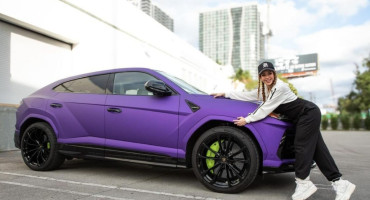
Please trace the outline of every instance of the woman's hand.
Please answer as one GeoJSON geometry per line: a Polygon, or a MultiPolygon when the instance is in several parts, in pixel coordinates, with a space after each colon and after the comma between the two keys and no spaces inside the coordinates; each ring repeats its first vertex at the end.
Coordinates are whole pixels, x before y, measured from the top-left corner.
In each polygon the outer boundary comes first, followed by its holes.
{"type": "Polygon", "coordinates": [[[238,126],[243,126],[247,124],[246,119],[243,117],[239,117],[235,120],[232,121],[234,121],[234,125],[235,124],[238,126]]]}
{"type": "Polygon", "coordinates": [[[209,94],[212,95],[214,98],[223,97],[225,96],[225,93],[211,93],[213,94],[209,94]]]}

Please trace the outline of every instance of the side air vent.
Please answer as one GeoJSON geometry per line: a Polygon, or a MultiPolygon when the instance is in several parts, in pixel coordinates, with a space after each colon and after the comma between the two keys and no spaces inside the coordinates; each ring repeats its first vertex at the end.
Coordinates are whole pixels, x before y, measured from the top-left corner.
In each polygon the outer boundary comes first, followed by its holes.
{"type": "Polygon", "coordinates": [[[295,137],[295,129],[294,127],[291,127],[287,128],[280,142],[280,143],[277,154],[280,159],[294,159],[295,157],[294,141],[295,137]]]}
{"type": "Polygon", "coordinates": [[[185,100],[187,104],[192,111],[193,112],[195,112],[199,110],[201,108],[199,106],[187,100],[185,100]]]}

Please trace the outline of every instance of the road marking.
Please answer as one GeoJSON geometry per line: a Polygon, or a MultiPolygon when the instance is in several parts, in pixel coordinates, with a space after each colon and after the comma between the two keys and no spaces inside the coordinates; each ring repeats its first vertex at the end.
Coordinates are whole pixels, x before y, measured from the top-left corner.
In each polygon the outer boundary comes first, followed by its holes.
{"type": "MultiPolygon", "coordinates": [[[[319,184],[314,184],[316,185],[318,189],[329,190],[334,190],[332,186],[333,185],[319,184]]],[[[323,174],[319,171],[320,170],[316,168],[312,170],[311,169],[311,173],[322,175],[323,174]]]]}
{"type": "Polygon", "coordinates": [[[97,184],[92,183],[80,182],[72,181],[68,180],[58,179],[47,177],[36,176],[23,174],[14,173],[6,172],[0,172],[0,174],[10,175],[23,177],[32,178],[40,179],[45,180],[61,182],[66,183],[82,185],[91,186],[106,188],[111,189],[118,189],[118,187],[117,186],[113,186],[97,184]]]}
{"type": "Polygon", "coordinates": [[[319,184],[313,184],[316,185],[318,189],[329,190],[334,190],[332,186],[331,185],[319,184]]]}
{"type": "MultiPolygon", "coordinates": [[[[15,176],[23,177],[40,179],[45,180],[61,182],[65,183],[81,185],[88,186],[98,187],[112,189],[116,189],[125,191],[129,191],[142,193],[160,195],[173,197],[190,199],[205,200],[222,200],[220,199],[205,197],[196,196],[181,194],[171,193],[154,191],[146,190],[131,188],[122,187],[110,185],[94,184],[96,183],[80,182],[75,181],[60,179],[52,178],[48,177],[36,176],[32,175],[22,174],[7,172],[1,172],[0,170],[0,174],[10,175],[15,176]]],[[[34,187],[38,187],[40,186],[36,186],[34,187]]]]}
{"type": "Polygon", "coordinates": [[[321,175],[322,173],[321,172],[312,170],[311,173],[317,174],[321,175]]]}
{"type": "Polygon", "coordinates": [[[131,200],[133,199],[120,198],[108,196],[95,194],[86,193],[82,192],[78,192],[69,190],[65,190],[61,189],[50,188],[39,186],[38,186],[27,184],[12,182],[4,181],[0,181],[0,183],[11,185],[13,185],[25,187],[39,189],[51,191],[58,192],[66,193],[71,194],[85,196],[101,198],[105,199],[120,200],[131,200]]]}

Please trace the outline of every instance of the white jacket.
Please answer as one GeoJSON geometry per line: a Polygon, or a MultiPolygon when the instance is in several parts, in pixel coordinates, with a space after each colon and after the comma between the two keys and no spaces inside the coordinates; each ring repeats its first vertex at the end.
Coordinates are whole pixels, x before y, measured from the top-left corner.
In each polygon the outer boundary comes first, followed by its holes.
{"type": "MultiPolygon", "coordinates": [[[[258,108],[254,112],[249,114],[246,118],[247,123],[258,121],[263,119],[276,109],[279,105],[288,103],[293,101],[297,99],[297,97],[290,89],[287,83],[285,83],[277,78],[277,81],[266,98],[266,101],[260,104],[258,108]]],[[[260,91],[259,99],[257,93],[257,89],[251,91],[245,92],[231,92],[225,93],[225,97],[238,100],[249,101],[262,101],[262,91],[260,91]]],[[[267,88],[265,88],[265,93],[267,96],[267,88]]]]}

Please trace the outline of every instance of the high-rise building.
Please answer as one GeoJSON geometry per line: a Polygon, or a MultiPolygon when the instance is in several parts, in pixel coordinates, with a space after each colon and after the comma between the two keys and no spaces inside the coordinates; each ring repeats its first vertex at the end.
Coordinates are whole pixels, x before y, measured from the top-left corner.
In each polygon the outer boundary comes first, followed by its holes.
{"type": "Polygon", "coordinates": [[[232,65],[235,71],[240,68],[243,70],[248,70],[251,74],[253,78],[257,79],[257,68],[259,60],[264,59],[264,37],[262,31],[262,23],[260,19],[260,15],[257,3],[250,3],[242,6],[222,9],[212,10],[200,13],[199,20],[199,47],[202,52],[221,65],[232,65]]]}
{"type": "Polygon", "coordinates": [[[173,32],[174,30],[174,22],[172,18],[167,14],[163,11],[157,6],[151,3],[151,0],[126,0],[134,5],[139,8],[145,13],[153,18],[158,22],[173,32]]]}

